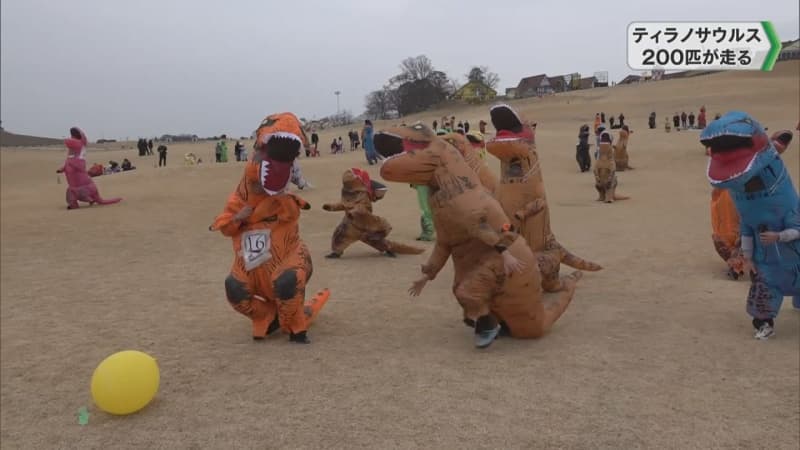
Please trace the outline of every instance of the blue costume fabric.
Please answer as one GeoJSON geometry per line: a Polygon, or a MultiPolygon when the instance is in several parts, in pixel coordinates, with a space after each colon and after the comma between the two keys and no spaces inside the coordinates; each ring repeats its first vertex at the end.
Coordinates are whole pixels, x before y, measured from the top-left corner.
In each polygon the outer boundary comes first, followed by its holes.
{"type": "Polygon", "coordinates": [[[373,127],[368,125],[364,127],[363,146],[365,153],[367,161],[370,165],[378,163],[378,158],[377,153],[374,146],[373,137],[374,132],[373,127]]]}
{"type": "Polygon", "coordinates": [[[743,240],[752,240],[752,260],[756,273],[751,275],[752,281],[747,301],[747,311],[754,319],[769,320],[776,317],[780,309],[784,296],[792,296],[795,309],[800,307],[800,238],[785,242],[780,241],[764,245],[759,238],[759,233],[766,231],[780,232],[789,229],[800,229],[800,197],[780,156],[761,125],[744,112],[733,111],[710,123],[701,133],[701,142],[711,147],[711,155],[708,168],[708,176],[711,186],[729,190],[740,217],[740,233],[743,240]],[[752,138],[752,145],[736,149],[715,150],[715,142],[726,139],[752,138]]]}

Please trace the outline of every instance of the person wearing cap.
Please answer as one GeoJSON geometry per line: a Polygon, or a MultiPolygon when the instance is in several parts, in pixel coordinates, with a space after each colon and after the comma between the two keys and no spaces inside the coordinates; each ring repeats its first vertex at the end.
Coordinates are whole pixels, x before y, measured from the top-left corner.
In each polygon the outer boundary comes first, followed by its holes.
{"type": "Polygon", "coordinates": [[[466,133],[466,138],[474,147],[478,148],[478,154],[481,160],[485,160],[487,152],[485,142],[484,135],[480,132],[476,130],[472,130],[471,132],[466,133]]]}

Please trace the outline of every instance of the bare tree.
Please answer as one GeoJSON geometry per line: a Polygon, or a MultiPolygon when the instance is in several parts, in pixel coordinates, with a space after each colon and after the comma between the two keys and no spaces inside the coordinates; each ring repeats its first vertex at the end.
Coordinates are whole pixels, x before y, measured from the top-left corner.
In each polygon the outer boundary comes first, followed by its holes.
{"type": "Polygon", "coordinates": [[[354,121],[354,116],[350,111],[345,109],[336,114],[334,114],[328,117],[328,120],[333,127],[352,124],[354,121]]]}
{"type": "Polygon", "coordinates": [[[401,73],[394,77],[390,80],[392,83],[399,84],[421,80],[429,79],[435,71],[431,61],[426,55],[420,55],[419,56],[406,58],[401,62],[400,67],[401,73]]]}
{"type": "Polygon", "coordinates": [[[398,102],[398,93],[397,89],[393,89],[385,85],[382,89],[374,91],[368,94],[365,100],[366,111],[365,112],[367,116],[373,119],[387,119],[392,117],[397,110],[398,102]]]}
{"type": "Polygon", "coordinates": [[[368,116],[376,118],[389,118],[395,113],[401,115],[422,111],[446,98],[454,92],[454,86],[445,73],[435,69],[430,59],[425,54],[404,59],[399,66],[401,73],[389,79],[389,85],[378,91],[373,91],[365,99],[366,112],[368,116]]]}
{"type": "Polygon", "coordinates": [[[491,72],[487,66],[473,66],[470,70],[466,76],[469,82],[475,81],[485,84],[494,90],[498,85],[500,80],[498,74],[491,72]]]}

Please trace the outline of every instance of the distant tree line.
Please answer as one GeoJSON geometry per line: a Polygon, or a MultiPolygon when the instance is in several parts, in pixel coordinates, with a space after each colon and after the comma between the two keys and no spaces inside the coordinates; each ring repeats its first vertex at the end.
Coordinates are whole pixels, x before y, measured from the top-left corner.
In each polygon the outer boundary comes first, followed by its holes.
{"type": "MultiPolygon", "coordinates": [[[[387,84],[380,89],[371,92],[365,97],[366,116],[373,119],[387,119],[423,111],[447,99],[455,93],[460,86],[456,80],[451,79],[443,72],[435,69],[431,60],[425,54],[404,59],[399,66],[400,73],[389,79],[387,84]]],[[[474,66],[466,76],[468,82],[477,81],[485,84],[492,88],[496,87],[499,81],[498,75],[492,72],[485,66],[474,66]]]]}

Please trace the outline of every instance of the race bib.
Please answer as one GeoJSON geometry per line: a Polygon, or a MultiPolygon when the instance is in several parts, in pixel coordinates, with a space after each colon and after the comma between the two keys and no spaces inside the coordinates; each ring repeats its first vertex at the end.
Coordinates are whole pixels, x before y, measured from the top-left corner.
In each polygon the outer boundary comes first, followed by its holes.
{"type": "Polygon", "coordinates": [[[241,239],[241,253],[244,260],[244,267],[246,271],[250,271],[258,267],[271,259],[270,244],[270,230],[254,230],[243,233],[241,239]]]}

